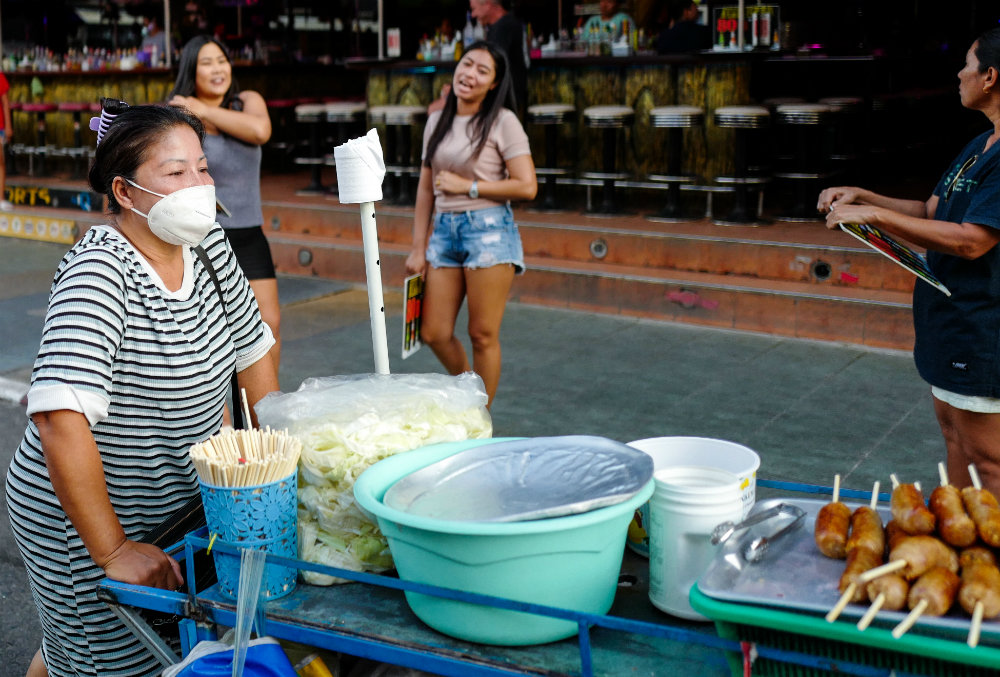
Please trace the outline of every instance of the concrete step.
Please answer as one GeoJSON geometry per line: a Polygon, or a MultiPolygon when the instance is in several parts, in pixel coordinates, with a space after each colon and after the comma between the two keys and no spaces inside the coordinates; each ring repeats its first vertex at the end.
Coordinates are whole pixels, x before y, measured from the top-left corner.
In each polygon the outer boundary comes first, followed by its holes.
{"type": "MultiPolygon", "coordinates": [[[[743,275],[725,275],[603,263],[583,264],[573,261],[541,257],[525,257],[529,272],[515,280],[510,299],[525,303],[633,316],[811,339],[854,343],[881,348],[911,350],[913,339],[909,292],[825,286],[804,282],[774,281],[743,275]]],[[[365,283],[366,277],[362,242],[343,239],[334,241],[322,236],[268,233],[275,261],[280,272],[365,283]]],[[[379,246],[383,285],[388,288],[401,288],[409,246],[383,241],[379,246]]]]}
{"type": "MultiPolygon", "coordinates": [[[[752,277],[836,287],[912,292],[915,277],[873,250],[838,232],[829,233],[820,225],[793,226],[781,225],[764,228],[719,228],[706,220],[677,224],[656,223],[636,216],[612,220],[591,218],[578,214],[553,215],[519,210],[515,212],[526,256],[557,259],[585,264],[600,263],[752,277]]],[[[299,205],[292,203],[264,203],[264,214],[268,234],[305,235],[337,241],[360,240],[360,220],[357,206],[342,206],[331,200],[329,205],[299,205]]],[[[377,206],[379,242],[407,245],[411,240],[413,209],[377,206]]]]}

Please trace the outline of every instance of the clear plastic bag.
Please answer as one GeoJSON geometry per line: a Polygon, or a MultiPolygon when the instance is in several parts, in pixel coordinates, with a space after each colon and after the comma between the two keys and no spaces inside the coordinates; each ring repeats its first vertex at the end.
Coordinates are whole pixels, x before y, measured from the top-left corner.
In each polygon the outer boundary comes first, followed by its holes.
{"type": "MultiPolygon", "coordinates": [[[[366,468],[387,456],[435,443],[492,437],[492,423],[486,406],[488,399],[481,379],[471,371],[457,376],[434,374],[376,374],[309,378],[293,393],[270,393],[254,407],[261,425],[287,430],[304,444],[299,467],[299,498],[298,527],[299,557],[303,560],[358,571],[383,571],[393,568],[388,546],[374,522],[354,504],[353,483],[366,468]]],[[[311,572],[302,572],[307,583],[328,585],[342,580],[311,572]]]]}

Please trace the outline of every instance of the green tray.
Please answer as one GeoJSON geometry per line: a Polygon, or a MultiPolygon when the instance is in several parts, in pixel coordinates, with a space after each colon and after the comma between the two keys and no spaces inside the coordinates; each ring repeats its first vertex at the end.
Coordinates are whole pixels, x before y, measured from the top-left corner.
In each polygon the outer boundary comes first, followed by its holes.
{"type": "MultiPolygon", "coordinates": [[[[860,632],[853,621],[827,622],[821,617],[749,604],[726,602],[711,598],[700,591],[697,585],[691,589],[690,602],[694,609],[713,621],[720,636],[729,639],[752,642],[772,648],[798,652],[820,657],[911,673],[944,677],[997,675],[1000,670],[1000,649],[983,646],[972,648],[960,641],[923,635],[905,635],[898,640],[892,637],[891,630],[873,627],[860,632]]],[[[823,670],[760,658],[753,665],[753,675],[791,677],[834,674],[823,670]]],[[[741,656],[733,655],[729,657],[734,676],[741,677],[743,673],[741,656]]]]}

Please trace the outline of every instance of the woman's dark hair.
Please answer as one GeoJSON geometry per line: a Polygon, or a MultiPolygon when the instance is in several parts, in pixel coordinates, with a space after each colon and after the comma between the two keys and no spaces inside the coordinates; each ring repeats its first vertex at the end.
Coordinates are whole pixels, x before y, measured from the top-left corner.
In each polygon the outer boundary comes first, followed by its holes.
{"type": "MultiPolygon", "coordinates": [[[[168,96],[168,100],[176,95],[185,96],[196,96],[196,74],[198,62],[198,56],[201,48],[210,43],[217,45],[222,51],[227,60],[232,66],[232,60],[228,49],[222,42],[211,36],[205,35],[200,35],[192,38],[186,43],[181,52],[178,65],[178,74],[173,88],[168,96]]],[[[238,96],[240,91],[235,77],[231,75],[231,84],[224,97],[220,107],[242,110],[242,102],[238,96]]]]}
{"type": "Polygon", "coordinates": [[[107,196],[109,213],[121,214],[121,207],[116,201],[112,189],[113,180],[119,176],[134,180],[137,169],[146,161],[150,148],[175,127],[183,125],[190,126],[198,135],[200,141],[204,142],[204,127],[198,118],[182,108],[162,105],[140,105],[126,108],[115,117],[97,148],[89,174],[89,183],[94,191],[107,196]]]}
{"type": "Polygon", "coordinates": [[[989,30],[982,34],[976,41],[977,45],[975,51],[976,58],[979,62],[979,72],[986,72],[990,66],[1000,71],[1000,27],[989,30]]]}
{"type": "MultiPolygon", "coordinates": [[[[495,87],[487,91],[486,95],[479,109],[472,118],[468,127],[469,139],[475,144],[473,157],[478,156],[487,141],[491,129],[501,111],[505,107],[512,109],[516,107],[507,58],[503,50],[492,44],[485,41],[477,41],[468,47],[466,54],[475,50],[486,50],[495,62],[495,87]]],[[[450,130],[457,111],[457,96],[450,90],[437,125],[428,142],[425,158],[425,166],[431,167],[431,161],[440,143],[450,130]]]]}

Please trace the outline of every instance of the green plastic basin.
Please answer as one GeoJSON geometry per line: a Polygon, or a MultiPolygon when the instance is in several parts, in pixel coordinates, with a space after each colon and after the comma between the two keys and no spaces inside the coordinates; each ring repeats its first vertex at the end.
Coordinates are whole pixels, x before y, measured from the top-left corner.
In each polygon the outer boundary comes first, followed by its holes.
{"type": "MultiPolygon", "coordinates": [[[[413,515],[383,505],[382,498],[391,485],[409,473],[468,448],[520,438],[499,438],[438,444],[398,454],[372,465],[355,481],[354,494],[361,508],[373,515],[386,538],[401,579],[589,613],[604,614],[611,608],[617,587],[628,525],[637,506],[647,501],[655,488],[652,480],[626,502],[576,515],[515,523],[445,521],[413,515]]],[[[406,592],[406,598],[413,612],[427,625],[447,635],[475,642],[499,645],[531,645],[560,640],[578,633],[578,626],[571,621],[406,592]]]]}

